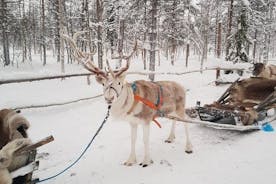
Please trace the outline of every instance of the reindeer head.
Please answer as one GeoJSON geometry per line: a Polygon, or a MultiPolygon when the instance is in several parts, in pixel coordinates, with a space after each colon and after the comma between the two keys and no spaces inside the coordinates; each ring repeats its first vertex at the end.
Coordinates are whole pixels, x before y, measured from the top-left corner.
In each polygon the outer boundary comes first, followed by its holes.
{"type": "Polygon", "coordinates": [[[107,62],[107,63],[109,71],[105,72],[105,75],[96,75],[95,77],[97,82],[103,86],[103,90],[105,101],[106,99],[107,104],[111,105],[112,103],[118,99],[121,94],[121,93],[125,86],[125,80],[126,72],[129,66],[129,64],[127,64],[127,66],[117,71],[113,71],[110,67],[108,61],[107,62]]]}
{"type": "Polygon", "coordinates": [[[262,63],[254,63],[253,68],[253,72],[251,73],[255,76],[257,76],[261,73],[262,73],[265,68],[265,65],[262,63]]]}
{"type": "Polygon", "coordinates": [[[121,68],[121,69],[114,71],[111,68],[109,64],[108,60],[106,60],[107,68],[108,66],[108,71],[104,71],[95,66],[91,61],[91,57],[90,57],[92,54],[85,53],[79,50],[76,45],[76,39],[79,34],[80,33],[76,33],[73,37],[73,39],[65,35],[61,35],[69,42],[70,45],[73,49],[75,58],[89,71],[93,74],[94,74],[97,82],[103,86],[103,89],[104,97],[108,105],[110,105],[119,98],[120,95],[125,86],[125,81],[126,71],[128,70],[129,66],[129,61],[132,56],[135,52],[137,48],[137,42],[135,42],[135,45],[132,51],[129,56],[125,56],[121,55],[118,57],[114,57],[111,59],[116,59],[120,58],[121,59],[126,60],[126,66],[121,68]]]}

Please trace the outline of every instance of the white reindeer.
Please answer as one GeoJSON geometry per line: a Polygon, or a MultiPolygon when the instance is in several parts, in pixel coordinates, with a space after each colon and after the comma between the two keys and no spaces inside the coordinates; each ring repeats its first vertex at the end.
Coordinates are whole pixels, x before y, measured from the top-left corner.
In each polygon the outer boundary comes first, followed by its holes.
{"type": "MultiPolygon", "coordinates": [[[[103,85],[104,98],[107,104],[111,106],[110,112],[113,117],[130,122],[129,123],[131,128],[131,149],[129,157],[123,165],[130,166],[136,163],[136,155],[135,148],[137,133],[137,127],[140,123],[143,127],[143,136],[145,152],[143,162],[139,165],[145,167],[153,163],[150,156],[149,140],[150,128],[151,123],[156,117],[160,117],[162,113],[170,115],[174,115],[180,118],[184,118],[185,112],[185,98],[186,94],[184,88],[175,82],[165,81],[152,82],[143,80],[139,80],[129,83],[125,80],[126,72],[129,67],[129,61],[137,48],[137,42],[129,56],[123,56],[122,58],[126,60],[126,66],[116,71],[112,71],[107,60],[107,65],[110,71],[104,71],[96,67],[90,60],[90,54],[82,52],[78,49],[75,43],[77,35],[74,35],[73,39],[65,35],[63,35],[73,49],[76,58],[86,69],[94,74],[97,82],[103,85]]],[[[187,123],[184,122],[186,134],[186,144],[185,151],[188,153],[192,153],[192,146],[189,137],[187,123]]],[[[174,141],[175,137],[175,121],[174,121],[168,138],[165,142],[170,143],[174,141]]]]}

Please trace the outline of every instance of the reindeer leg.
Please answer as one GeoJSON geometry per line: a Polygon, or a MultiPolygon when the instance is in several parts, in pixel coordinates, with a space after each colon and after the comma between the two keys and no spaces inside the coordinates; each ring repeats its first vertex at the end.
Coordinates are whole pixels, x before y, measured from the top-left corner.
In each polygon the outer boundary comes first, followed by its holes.
{"type": "Polygon", "coordinates": [[[186,121],[184,124],[185,128],[186,138],[186,143],[185,152],[189,154],[193,152],[192,149],[192,145],[189,138],[188,124],[186,121]]]}
{"type": "Polygon", "coordinates": [[[145,153],[143,162],[139,164],[143,167],[147,167],[149,165],[153,163],[153,162],[150,157],[149,146],[149,139],[150,129],[150,125],[149,123],[145,123],[143,126],[143,135],[144,147],[145,153]]]}
{"type": "Polygon", "coordinates": [[[169,136],[165,141],[167,143],[172,143],[174,141],[175,137],[175,128],[176,122],[177,121],[173,120],[171,130],[169,136]]]}
{"type": "Polygon", "coordinates": [[[131,150],[130,155],[128,159],[124,164],[124,165],[129,166],[131,166],[136,163],[136,154],[135,149],[137,134],[137,124],[130,124],[131,128],[131,150]]]}
{"type": "MultiPolygon", "coordinates": [[[[188,128],[188,124],[186,121],[184,124],[185,128],[186,140],[185,152],[187,153],[191,153],[193,152],[192,149],[192,145],[190,141],[188,128]]],[[[182,101],[178,107],[177,105],[176,112],[177,116],[180,118],[185,118],[185,109],[183,104],[185,103],[183,102],[182,101]]]]}

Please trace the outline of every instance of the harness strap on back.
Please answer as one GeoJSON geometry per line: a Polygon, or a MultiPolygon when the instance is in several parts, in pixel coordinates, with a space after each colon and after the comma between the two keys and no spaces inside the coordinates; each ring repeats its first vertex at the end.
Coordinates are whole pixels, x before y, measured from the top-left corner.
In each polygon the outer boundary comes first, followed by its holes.
{"type": "MultiPolygon", "coordinates": [[[[163,90],[161,85],[159,85],[159,88],[157,100],[156,104],[155,104],[152,102],[140,96],[135,94],[137,89],[136,83],[134,81],[131,85],[131,87],[134,93],[134,97],[135,101],[141,102],[145,105],[151,108],[152,109],[156,110],[158,113],[159,114],[162,116],[163,113],[159,110],[161,107],[163,103],[163,90]]],[[[155,124],[156,123],[159,128],[161,128],[161,125],[155,118],[158,116],[154,116],[152,120],[155,124]]]]}

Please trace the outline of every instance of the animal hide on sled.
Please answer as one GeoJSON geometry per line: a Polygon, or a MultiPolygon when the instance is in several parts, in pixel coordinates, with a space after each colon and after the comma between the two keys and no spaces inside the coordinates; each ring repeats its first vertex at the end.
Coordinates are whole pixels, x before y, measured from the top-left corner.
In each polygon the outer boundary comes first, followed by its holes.
{"type": "Polygon", "coordinates": [[[27,119],[20,115],[19,111],[15,111],[10,109],[2,109],[0,112],[0,151],[0,166],[1,170],[0,172],[3,176],[1,176],[0,184],[9,184],[9,179],[5,180],[8,182],[4,182],[4,175],[8,178],[11,177],[6,174],[24,166],[27,163],[29,155],[27,153],[22,155],[17,156],[13,156],[13,152],[22,147],[30,144],[30,140],[25,138],[28,138],[27,130],[30,125],[27,119]]]}
{"type": "Polygon", "coordinates": [[[256,77],[250,78],[235,82],[232,86],[229,87],[219,100],[211,104],[206,105],[200,108],[201,112],[222,118],[227,117],[238,118],[240,122],[244,125],[250,125],[260,120],[264,113],[265,112],[270,109],[276,108],[276,90],[275,92],[276,84],[276,80],[256,77]]]}

